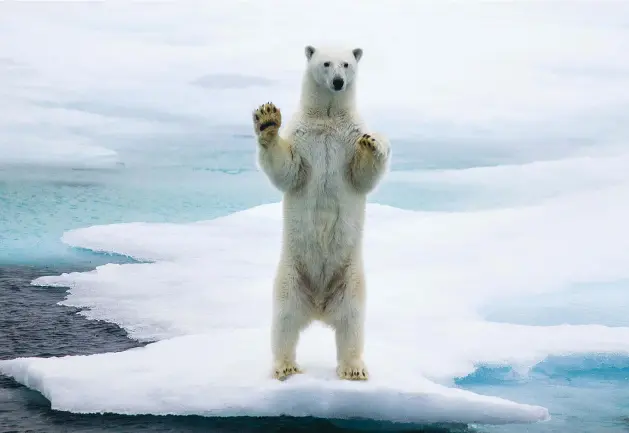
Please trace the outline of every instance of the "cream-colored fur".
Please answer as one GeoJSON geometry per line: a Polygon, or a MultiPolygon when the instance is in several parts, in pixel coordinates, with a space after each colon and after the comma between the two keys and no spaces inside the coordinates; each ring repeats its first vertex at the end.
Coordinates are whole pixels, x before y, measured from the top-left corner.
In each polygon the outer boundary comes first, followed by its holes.
{"type": "Polygon", "coordinates": [[[264,104],[254,112],[254,126],[258,141],[258,164],[274,185],[283,193],[283,238],[282,249],[274,285],[272,333],[273,376],[282,380],[300,371],[296,359],[296,349],[300,333],[315,319],[334,328],[336,333],[337,373],[342,379],[365,380],[369,377],[363,359],[365,304],[365,283],[362,254],[362,241],[365,216],[366,196],[376,185],[388,168],[390,145],[384,137],[369,132],[357,112],[355,102],[355,77],[362,50],[340,50],[318,49],[308,46],[306,50],[308,65],[303,80],[300,107],[280,134],[281,112],[271,103],[264,104]]]}

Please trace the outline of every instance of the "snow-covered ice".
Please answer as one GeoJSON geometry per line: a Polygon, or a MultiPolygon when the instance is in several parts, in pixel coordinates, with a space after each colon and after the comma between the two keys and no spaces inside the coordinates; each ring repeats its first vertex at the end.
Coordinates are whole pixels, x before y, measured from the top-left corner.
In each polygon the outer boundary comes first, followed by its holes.
{"type": "Polygon", "coordinates": [[[311,416],[340,419],[355,418],[410,423],[450,422],[495,424],[538,421],[548,418],[547,410],[538,406],[520,404],[499,398],[479,395],[468,391],[444,387],[421,376],[407,359],[392,363],[391,357],[378,355],[397,350],[383,342],[370,346],[371,369],[375,369],[376,377],[368,383],[351,383],[338,380],[332,367],[333,353],[325,348],[331,344],[330,335],[319,329],[305,337],[301,356],[307,372],[283,383],[270,379],[267,361],[269,357],[267,332],[263,329],[220,329],[203,335],[179,337],[120,353],[67,358],[5,361],[0,368],[6,374],[39,391],[51,401],[53,408],[81,413],[108,412],[131,414],[137,413],[218,416],[311,416]]]}
{"type": "Polygon", "coordinates": [[[45,359],[20,359],[0,362],[0,371],[43,393],[56,409],[80,412],[167,413],[214,415],[310,415],[340,418],[354,416],[393,421],[502,423],[544,420],[549,415],[544,408],[479,395],[451,388],[453,379],[472,373],[480,365],[511,365],[523,373],[548,356],[581,353],[629,354],[629,328],[594,325],[529,326],[487,322],[477,313],[480,306],[517,295],[558,291],[573,283],[629,278],[629,238],[619,234],[629,215],[629,185],[622,183],[596,191],[568,194],[539,206],[460,213],[425,213],[369,204],[365,247],[369,290],[366,358],[374,380],[364,384],[336,381],[333,333],[322,327],[312,327],[301,340],[298,356],[307,373],[280,384],[268,378],[270,363],[268,344],[270,286],[280,247],[281,209],[278,203],[261,206],[213,220],[184,225],[136,223],[90,227],[65,233],[63,240],[74,246],[129,255],[145,263],[101,266],[90,272],[41,277],[34,284],[71,287],[65,305],[83,307],[86,317],[117,323],[139,340],[163,340],[145,347],[120,353],[45,359]]]}
{"type": "MultiPolygon", "coordinates": [[[[87,3],[59,4],[3,2],[0,6],[0,78],[5,85],[0,91],[0,164],[58,164],[64,155],[69,166],[101,165],[126,159],[130,150],[143,152],[147,160],[153,157],[161,134],[181,134],[191,131],[209,133],[218,127],[228,127],[235,133],[250,133],[250,110],[270,98],[287,113],[294,110],[304,62],[303,48],[306,44],[337,43],[362,46],[360,107],[370,124],[395,138],[419,137],[440,142],[439,151],[491,154],[508,152],[522,158],[564,156],[578,147],[592,147],[592,141],[605,142],[626,134],[626,110],[621,109],[629,99],[626,17],[629,11],[626,4],[521,3],[509,5],[398,1],[394,7],[376,2],[357,4],[350,0],[271,0],[264,3],[248,0],[218,4],[197,2],[189,7],[174,3],[87,3]],[[456,138],[444,148],[443,138],[456,138]],[[104,162],[104,147],[112,152],[104,162]],[[308,9],[308,20],[302,20],[303,11],[308,9]],[[517,146],[504,149],[517,138],[517,146]],[[470,144],[471,137],[481,138],[470,144]]],[[[183,148],[200,147],[184,138],[177,144],[183,148]]],[[[437,153],[433,145],[423,152],[437,153]]]]}

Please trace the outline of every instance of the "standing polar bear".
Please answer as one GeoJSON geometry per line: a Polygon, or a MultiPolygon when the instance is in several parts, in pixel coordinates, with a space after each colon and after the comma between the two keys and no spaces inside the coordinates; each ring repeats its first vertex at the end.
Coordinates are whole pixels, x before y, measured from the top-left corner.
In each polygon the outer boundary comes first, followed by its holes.
{"type": "Polygon", "coordinates": [[[367,380],[368,372],[363,360],[365,305],[366,298],[362,251],[362,243],[367,194],[374,188],[388,168],[391,145],[386,139],[367,130],[356,109],[355,99],[357,66],[363,54],[363,50],[319,49],[307,45],[305,49],[307,65],[303,80],[299,109],[280,135],[279,130],[282,122],[280,110],[270,102],[259,107],[252,115],[258,144],[258,164],[276,188],[283,192],[283,235],[281,255],[274,283],[272,334],[273,376],[281,381],[301,371],[296,361],[296,349],[300,333],[315,319],[335,329],[337,356],[337,374],[342,379],[367,380]]]}

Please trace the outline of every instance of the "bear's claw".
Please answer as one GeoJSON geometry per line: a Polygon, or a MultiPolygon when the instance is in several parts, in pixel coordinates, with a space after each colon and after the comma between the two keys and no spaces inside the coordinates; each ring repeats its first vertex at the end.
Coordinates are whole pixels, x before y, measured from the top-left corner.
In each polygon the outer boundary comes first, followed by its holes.
{"type": "Polygon", "coordinates": [[[356,366],[348,365],[342,365],[337,368],[337,373],[340,379],[347,380],[358,381],[365,381],[369,379],[369,373],[364,365],[354,365],[356,366]]]}
{"type": "Polygon", "coordinates": [[[274,369],[273,376],[277,379],[281,381],[288,379],[289,377],[293,375],[302,373],[301,369],[295,364],[286,362],[276,366],[274,369]]]}
{"type": "Polygon", "coordinates": [[[377,148],[377,143],[375,138],[368,134],[363,134],[358,140],[358,145],[364,148],[366,148],[374,152],[377,148]]]}

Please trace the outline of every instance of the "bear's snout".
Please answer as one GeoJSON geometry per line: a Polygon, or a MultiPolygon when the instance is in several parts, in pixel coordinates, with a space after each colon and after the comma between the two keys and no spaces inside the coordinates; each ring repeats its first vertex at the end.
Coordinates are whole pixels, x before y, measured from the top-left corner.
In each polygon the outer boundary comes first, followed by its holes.
{"type": "Polygon", "coordinates": [[[343,78],[339,77],[335,77],[332,81],[332,84],[335,91],[339,91],[343,89],[344,85],[344,81],[343,78]]]}

